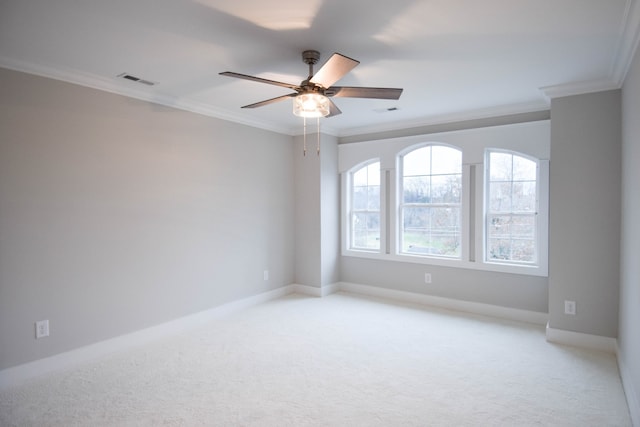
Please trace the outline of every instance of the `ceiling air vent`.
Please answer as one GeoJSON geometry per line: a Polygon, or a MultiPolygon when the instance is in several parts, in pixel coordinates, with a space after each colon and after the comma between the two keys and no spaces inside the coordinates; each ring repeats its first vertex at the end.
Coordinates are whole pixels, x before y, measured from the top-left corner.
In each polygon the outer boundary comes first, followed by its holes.
{"type": "Polygon", "coordinates": [[[374,109],[373,111],[377,112],[378,113],[385,113],[390,112],[397,111],[400,109],[397,107],[390,107],[388,108],[384,108],[374,109]]]}
{"type": "Polygon", "coordinates": [[[129,80],[138,83],[143,84],[149,86],[153,86],[157,84],[158,83],[154,82],[137,77],[127,73],[122,73],[117,76],[117,77],[129,80]]]}

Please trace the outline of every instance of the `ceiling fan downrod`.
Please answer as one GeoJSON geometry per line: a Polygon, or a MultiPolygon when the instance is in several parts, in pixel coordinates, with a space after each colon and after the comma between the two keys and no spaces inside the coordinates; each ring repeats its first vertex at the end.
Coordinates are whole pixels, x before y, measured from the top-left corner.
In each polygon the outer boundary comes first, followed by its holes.
{"type": "Polygon", "coordinates": [[[312,78],[314,74],[313,71],[313,65],[314,65],[319,61],[320,55],[319,51],[313,50],[307,50],[302,52],[302,58],[304,63],[308,64],[309,68],[308,80],[312,78]]]}

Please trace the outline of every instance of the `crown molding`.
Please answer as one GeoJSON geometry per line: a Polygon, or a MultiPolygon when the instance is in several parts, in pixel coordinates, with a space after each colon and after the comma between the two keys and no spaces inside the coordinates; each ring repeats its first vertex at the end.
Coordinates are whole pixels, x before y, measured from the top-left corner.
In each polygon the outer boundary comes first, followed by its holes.
{"type": "Polygon", "coordinates": [[[618,89],[622,86],[610,80],[597,80],[595,81],[591,81],[575,82],[564,84],[541,87],[540,90],[548,101],[555,98],[577,95],[602,91],[618,89]]]}
{"type": "Polygon", "coordinates": [[[610,72],[613,81],[620,87],[622,87],[640,41],[640,7],[638,0],[627,0],[624,15],[621,24],[618,42],[613,63],[610,72]]]}
{"type": "Polygon", "coordinates": [[[177,98],[161,94],[153,89],[144,87],[137,87],[118,81],[114,78],[107,78],[88,73],[56,66],[57,67],[30,63],[0,56],[0,67],[61,81],[136,99],[177,109],[191,112],[227,121],[288,135],[294,135],[291,129],[274,125],[273,123],[249,119],[243,115],[231,113],[225,110],[214,108],[201,102],[181,100],[177,98]]]}

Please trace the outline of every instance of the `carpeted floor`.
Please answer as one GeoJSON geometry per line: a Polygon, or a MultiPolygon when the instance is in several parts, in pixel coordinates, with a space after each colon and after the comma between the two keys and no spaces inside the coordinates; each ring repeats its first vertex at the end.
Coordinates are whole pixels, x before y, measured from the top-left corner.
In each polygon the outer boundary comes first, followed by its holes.
{"type": "Polygon", "coordinates": [[[543,327],[339,293],[321,299],[292,295],[251,308],[186,333],[62,372],[43,377],[0,393],[0,425],[6,426],[440,426],[631,426],[614,355],[546,343],[543,327]]]}

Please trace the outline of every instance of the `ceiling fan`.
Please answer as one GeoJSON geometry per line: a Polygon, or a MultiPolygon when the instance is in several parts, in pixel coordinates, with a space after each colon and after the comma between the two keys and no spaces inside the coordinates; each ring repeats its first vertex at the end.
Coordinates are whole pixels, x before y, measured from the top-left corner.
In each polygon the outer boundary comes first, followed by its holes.
{"type": "Polygon", "coordinates": [[[314,75],[313,68],[320,58],[320,52],[313,50],[307,50],[302,53],[302,59],[309,67],[309,76],[298,85],[291,84],[228,71],[220,73],[221,75],[254,81],[283,87],[291,89],[296,92],[274,98],[243,106],[242,108],[256,108],[282,101],[288,98],[294,98],[294,114],[304,117],[331,117],[342,113],[340,109],[328,98],[335,97],[386,99],[396,100],[400,98],[403,89],[397,88],[356,87],[342,86],[331,86],[358,65],[359,61],[335,52],[314,75]]]}

